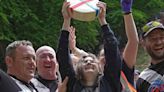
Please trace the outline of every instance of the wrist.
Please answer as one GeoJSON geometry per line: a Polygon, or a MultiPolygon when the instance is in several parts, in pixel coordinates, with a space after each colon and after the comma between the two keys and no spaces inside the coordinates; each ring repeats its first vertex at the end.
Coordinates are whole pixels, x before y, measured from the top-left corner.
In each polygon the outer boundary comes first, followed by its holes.
{"type": "Polygon", "coordinates": [[[99,22],[101,26],[107,24],[107,22],[105,18],[101,18],[101,20],[99,17],[99,22]]]}
{"type": "Polygon", "coordinates": [[[131,11],[128,11],[123,13],[124,15],[128,15],[132,13],[131,11]]]}
{"type": "Polygon", "coordinates": [[[71,22],[71,18],[64,18],[64,22],[66,23],[70,23],[71,22]]]}
{"type": "Polygon", "coordinates": [[[71,20],[69,19],[64,19],[63,26],[62,25],[62,30],[67,30],[68,31],[70,26],[71,20]]]}

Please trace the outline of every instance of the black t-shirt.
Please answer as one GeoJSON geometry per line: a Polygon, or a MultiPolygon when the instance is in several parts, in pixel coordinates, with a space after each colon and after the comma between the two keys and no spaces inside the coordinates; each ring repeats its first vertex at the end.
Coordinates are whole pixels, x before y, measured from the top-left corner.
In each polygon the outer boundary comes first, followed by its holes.
{"type": "Polygon", "coordinates": [[[50,92],[55,92],[57,90],[58,84],[58,80],[48,80],[44,79],[39,76],[38,76],[35,78],[48,88],[50,89],[50,92]]]}

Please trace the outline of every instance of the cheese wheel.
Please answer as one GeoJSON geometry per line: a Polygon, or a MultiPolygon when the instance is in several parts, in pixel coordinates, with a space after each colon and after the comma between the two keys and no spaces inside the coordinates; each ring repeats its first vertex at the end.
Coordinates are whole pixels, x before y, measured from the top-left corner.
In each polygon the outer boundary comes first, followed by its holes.
{"type": "Polygon", "coordinates": [[[95,19],[99,12],[99,7],[96,6],[96,5],[98,2],[98,0],[67,0],[67,2],[70,2],[70,7],[72,10],[72,17],[77,20],[84,21],[91,21],[95,19]]]}

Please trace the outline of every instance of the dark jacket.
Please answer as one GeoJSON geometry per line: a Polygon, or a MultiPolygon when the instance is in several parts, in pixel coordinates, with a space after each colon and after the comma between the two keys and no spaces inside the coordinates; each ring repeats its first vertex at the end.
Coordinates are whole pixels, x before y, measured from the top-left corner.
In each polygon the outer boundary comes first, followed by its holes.
{"type": "Polygon", "coordinates": [[[139,76],[139,79],[137,81],[137,85],[136,83],[137,88],[137,92],[164,92],[164,61],[159,62],[161,63],[156,64],[152,64],[147,68],[143,70],[139,76]]]}
{"type": "MultiPolygon", "coordinates": [[[[108,25],[104,25],[100,28],[102,28],[103,40],[106,63],[104,67],[104,72],[103,70],[104,75],[100,77],[99,81],[98,82],[98,87],[100,91],[98,92],[121,92],[120,78],[121,64],[121,59],[118,47],[118,43],[116,38],[111,30],[108,25]]],[[[67,75],[69,78],[69,80],[67,86],[67,92],[81,92],[81,90],[83,87],[80,83],[75,77],[75,72],[71,63],[70,57],[69,44],[68,37],[69,39],[69,32],[64,30],[63,29],[60,36],[59,43],[57,53],[57,58],[60,68],[59,68],[61,75],[62,79],[64,79],[67,75]]]]}
{"type": "Polygon", "coordinates": [[[16,84],[14,80],[11,79],[11,77],[1,70],[0,71],[0,92],[17,92],[21,91],[21,90],[17,84],[16,84]]]}

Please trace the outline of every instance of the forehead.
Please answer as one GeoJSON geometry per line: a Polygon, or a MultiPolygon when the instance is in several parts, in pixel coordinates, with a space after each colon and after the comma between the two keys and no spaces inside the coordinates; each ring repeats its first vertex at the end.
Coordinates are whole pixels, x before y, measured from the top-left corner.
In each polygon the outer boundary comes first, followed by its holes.
{"type": "Polygon", "coordinates": [[[32,46],[28,46],[22,45],[16,48],[16,52],[22,54],[27,54],[32,53],[30,54],[35,54],[35,51],[33,47],[32,46]]]}
{"type": "Polygon", "coordinates": [[[51,48],[49,47],[42,47],[40,48],[36,51],[36,53],[37,55],[48,54],[56,55],[55,51],[51,48]]]}
{"type": "Polygon", "coordinates": [[[155,29],[147,35],[147,37],[151,37],[160,36],[158,35],[163,36],[164,34],[164,29],[155,29]]]}

